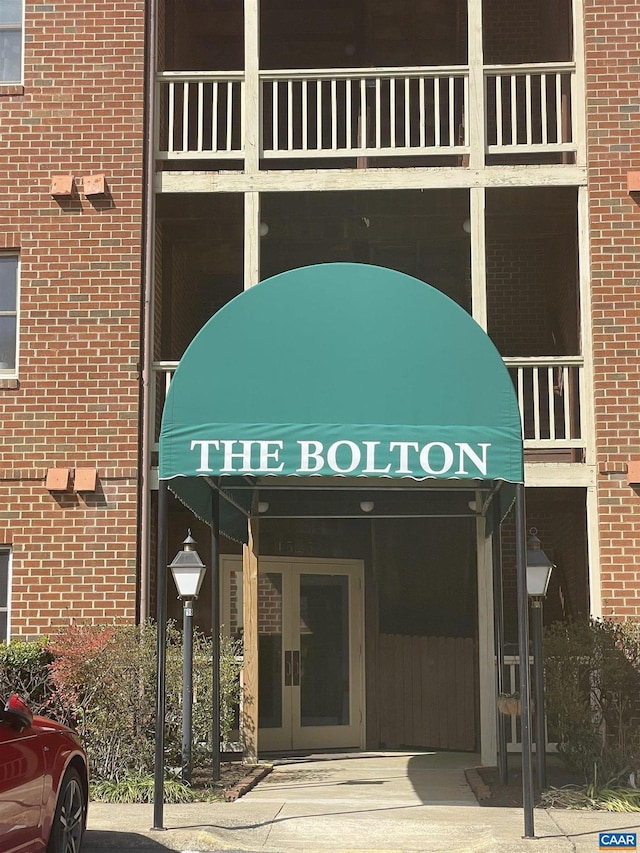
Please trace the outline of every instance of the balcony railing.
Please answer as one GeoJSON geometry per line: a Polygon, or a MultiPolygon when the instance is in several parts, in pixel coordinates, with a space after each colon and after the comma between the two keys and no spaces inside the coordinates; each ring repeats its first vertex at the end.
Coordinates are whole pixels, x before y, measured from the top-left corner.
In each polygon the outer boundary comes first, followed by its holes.
{"type": "Polygon", "coordinates": [[[583,385],[584,361],[581,356],[552,356],[554,357],[510,358],[504,359],[515,386],[520,410],[525,449],[544,449],[548,450],[583,449],[585,445],[581,423],[581,402],[585,400],[583,385]]]}
{"type": "Polygon", "coordinates": [[[242,72],[171,72],[159,75],[157,93],[160,100],[159,119],[159,147],[158,156],[165,159],[237,159],[243,157],[244,76],[242,72]]]}
{"type": "Polygon", "coordinates": [[[363,157],[387,155],[400,156],[418,154],[467,153],[468,69],[458,68],[357,69],[325,71],[287,71],[267,72],[261,75],[263,114],[263,157],[363,157]]]}
{"type": "MultiPolygon", "coordinates": [[[[584,361],[581,356],[553,356],[529,358],[504,358],[505,363],[514,383],[518,399],[523,427],[525,449],[538,450],[581,450],[586,446],[580,427],[581,402],[586,398],[583,387],[584,361]]],[[[155,380],[152,385],[151,411],[153,415],[153,450],[157,451],[162,408],[174,373],[178,365],[176,361],[163,361],[152,364],[155,380]]]]}
{"type": "MultiPolygon", "coordinates": [[[[453,155],[461,165],[469,153],[469,67],[462,66],[260,71],[260,156],[265,159],[379,158],[453,155]]],[[[575,66],[572,62],[510,66],[485,66],[485,120],[484,147],[487,154],[531,154],[576,152],[576,134],[574,128],[575,66]]],[[[157,75],[158,120],[156,154],[164,160],[243,160],[245,145],[244,72],[164,72],[157,75]]]]}
{"type": "Polygon", "coordinates": [[[497,153],[575,151],[571,105],[574,100],[573,93],[575,67],[573,63],[554,63],[528,66],[493,66],[485,67],[487,130],[486,148],[489,154],[497,153]]]}

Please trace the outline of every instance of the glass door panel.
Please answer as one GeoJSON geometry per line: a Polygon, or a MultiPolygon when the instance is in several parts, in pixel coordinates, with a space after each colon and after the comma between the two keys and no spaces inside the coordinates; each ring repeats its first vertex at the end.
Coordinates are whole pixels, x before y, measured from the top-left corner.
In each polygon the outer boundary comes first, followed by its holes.
{"type": "Polygon", "coordinates": [[[282,681],[283,659],[283,577],[281,573],[269,572],[259,574],[258,607],[258,645],[259,661],[258,668],[259,728],[281,728],[283,724],[283,701],[282,681]]]}
{"type": "MultiPolygon", "coordinates": [[[[258,608],[258,746],[260,753],[301,749],[363,747],[362,699],[363,689],[362,630],[362,562],[355,560],[260,557],[259,563],[258,608]]],[[[223,575],[222,618],[227,630],[237,635],[242,633],[242,571],[240,558],[225,556],[222,561],[223,575]]]]}
{"type": "Polygon", "coordinates": [[[344,575],[300,574],[299,579],[300,613],[299,639],[300,645],[300,726],[341,726],[349,724],[350,709],[349,600],[349,577],[344,575]]]}

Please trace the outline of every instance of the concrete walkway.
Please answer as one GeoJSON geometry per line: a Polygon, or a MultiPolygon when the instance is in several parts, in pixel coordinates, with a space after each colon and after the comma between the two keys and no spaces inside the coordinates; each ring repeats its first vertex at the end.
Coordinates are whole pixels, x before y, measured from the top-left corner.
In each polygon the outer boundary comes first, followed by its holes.
{"type": "Polygon", "coordinates": [[[236,802],[164,806],[164,832],[152,831],[153,807],[91,804],[83,853],[95,853],[105,849],[130,850],[181,851],[241,850],[267,853],[414,853],[484,851],[503,853],[537,850],[546,853],[599,850],[598,832],[608,830],[639,830],[640,814],[619,814],[535,809],[535,840],[523,839],[523,810],[479,806],[465,779],[464,769],[479,762],[470,754],[393,752],[308,757],[280,762],[254,789],[236,802]]]}

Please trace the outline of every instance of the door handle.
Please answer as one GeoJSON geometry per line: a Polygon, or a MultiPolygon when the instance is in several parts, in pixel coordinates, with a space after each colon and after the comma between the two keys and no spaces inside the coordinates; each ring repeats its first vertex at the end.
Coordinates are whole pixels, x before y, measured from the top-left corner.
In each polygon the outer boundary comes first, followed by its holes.
{"type": "Polygon", "coordinates": [[[292,653],[293,657],[293,686],[300,686],[300,651],[295,649],[292,653]]]}
{"type": "Polygon", "coordinates": [[[285,686],[292,686],[292,651],[285,651],[285,663],[284,682],[285,686]]]}

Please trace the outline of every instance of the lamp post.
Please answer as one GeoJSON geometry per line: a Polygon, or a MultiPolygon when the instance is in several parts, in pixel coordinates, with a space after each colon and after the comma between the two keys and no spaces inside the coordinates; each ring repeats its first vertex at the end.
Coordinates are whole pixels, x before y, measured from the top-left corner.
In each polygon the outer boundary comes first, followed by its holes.
{"type": "Polygon", "coordinates": [[[542,603],[546,593],[552,570],[554,566],[541,547],[536,528],[531,528],[527,546],[527,592],[531,602],[532,614],[532,629],[535,684],[536,752],[537,779],[539,790],[546,788],[546,747],[544,693],[544,674],[542,640],[543,628],[543,614],[542,603]]]}
{"type": "Polygon", "coordinates": [[[197,598],[207,569],[194,547],[196,543],[189,529],[187,538],[183,542],[183,549],[177,553],[170,566],[178,592],[178,597],[183,600],[183,679],[182,702],[182,778],[186,783],[191,781],[192,712],[193,696],[193,600],[197,598]]]}

